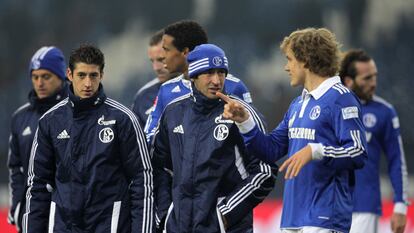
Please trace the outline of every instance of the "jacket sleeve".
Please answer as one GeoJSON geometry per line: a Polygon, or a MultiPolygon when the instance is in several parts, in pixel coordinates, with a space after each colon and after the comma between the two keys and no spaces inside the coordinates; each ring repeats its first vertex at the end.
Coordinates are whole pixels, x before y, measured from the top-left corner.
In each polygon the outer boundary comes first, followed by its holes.
{"type": "Polygon", "coordinates": [[[163,94],[162,94],[164,89],[163,86],[161,86],[155,101],[154,108],[149,115],[145,125],[144,131],[146,135],[148,144],[151,144],[156,128],[158,125],[160,117],[164,110],[165,106],[165,104],[163,100],[163,94]]]}
{"type": "Polygon", "coordinates": [[[24,193],[26,181],[24,177],[23,170],[23,164],[21,160],[20,152],[18,144],[18,140],[17,133],[14,132],[16,126],[13,118],[11,133],[9,139],[8,161],[7,163],[9,170],[9,175],[10,199],[11,201],[9,209],[8,220],[9,224],[17,224],[18,227],[21,227],[19,223],[17,222],[19,214],[23,207],[20,205],[23,198],[25,194],[24,193]]]}
{"type": "Polygon", "coordinates": [[[145,137],[136,117],[132,112],[127,111],[128,117],[120,127],[120,143],[119,147],[121,152],[121,159],[123,168],[130,182],[130,187],[131,213],[132,219],[131,228],[131,232],[141,232],[145,233],[154,232],[153,191],[153,174],[151,162],[146,142],[145,137]]]}
{"type": "Polygon", "coordinates": [[[55,173],[55,158],[50,137],[48,134],[47,123],[44,119],[39,121],[39,125],[34,137],[29,163],[28,174],[28,189],[26,195],[26,212],[23,218],[23,233],[30,233],[47,232],[48,226],[49,214],[51,202],[51,193],[55,185],[54,181],[55,173]]]}
{"type": "Polygon", "coordinates": [[[331,125],[338,141],[338,145],[324,145],[321,143],[311,143],[313,159],[322,160],[325,165],[334,169],[343,170],[350,170],[362,168],[367,158],[367,154],[366,150],[367,146],[366,142],[365,129],[362,122],[362,116],[360,105],[356,98],[350,93],[343,95],[337,99],[331,108],[331,125]]]}
{"type": "Polygon", "coordinates": [[[243,218],[251,212],[255,206],[262,202],[271,191],[274,186],[278,168],[275,164],[269,165],[261,161],[250,154],[245,152],[242,139],[240,137],[240,142],[236,150],[236,154],[240,153],[242,159],[236,161],[236,164],[242,163],[244,166],[237,165],[240,167],[244,167],[246,171],[245,173],[245,177],[241,176],[243,181],[236,186],[234,190],[221,201],[218,205],[219,211],[226,221],[228,228],[239,222],[243,218]]]}
{"type": "Polygon", "coordinates": [[[154,138],[152,150],[152,161],[154,168],[155,191],[156,209],[156,220],[157,228],[162,230],[164,223],[169,207],[172,203],[171,191],[172,187],[172,178],[173,173],[172,168],[172,163],[170,153],[170,145],[168,136],[168,132],[164,117],[162,117],[160,123],[160,124],[155,133],[154,138]]]}
{"type": "Polygon", "coordinates": [[[382,145],[387,159],[388,165],[388,171],[389,175],[394,191],[394,202],[399,204],[401,207],[394,206],[394,211],[406,213],[406,206],[404,206],[408,204],[408,176],[405,157],[402,139],[400,133],[400,126],[398,117],[396,111],[392,108],[386,119],[381,145],[382,145]]]}

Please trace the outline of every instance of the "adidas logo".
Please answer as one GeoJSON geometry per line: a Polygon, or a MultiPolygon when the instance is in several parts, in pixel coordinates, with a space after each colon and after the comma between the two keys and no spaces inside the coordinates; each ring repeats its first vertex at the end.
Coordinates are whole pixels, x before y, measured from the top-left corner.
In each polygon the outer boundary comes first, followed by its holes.
{"type": "Polygon", "coordinates": [[[170,91],[173,93],[181,92],[181,90],[179,86],[178,85],[170,91]]]}
{"type": "Polygon", "coordinates": [[[31,128],[28,126],[27,126],[22,133],[22,136],[26,136],[31,134],[32,132],[31,133],[31,128]]]}
{"type": "Polygon", "coordinates": [[[64,130],[57,136],[57,139],[66,139],[70,138],[70,135],[66,132],[68,131],[64,130]]]}
{"type": "Polygon", "coordinates": [[[182,125],[178,125],[180,126],[176,126],[173,130],[173,133],[177,133],[184,134],[184,131],[182,125]]]}

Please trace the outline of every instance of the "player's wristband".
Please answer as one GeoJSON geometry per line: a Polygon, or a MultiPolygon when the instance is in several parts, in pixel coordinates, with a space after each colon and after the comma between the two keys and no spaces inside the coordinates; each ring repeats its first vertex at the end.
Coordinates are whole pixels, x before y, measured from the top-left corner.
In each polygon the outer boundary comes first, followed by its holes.
{"type": "Polygon", "coordinates": [[[312,153],[312,160],[322,160],[323,158],[323,145],[320,143],[309,143],[307,144],[311,147],[312,153]]]}
{"type": "Polygon", "coordinates": [[[254,121],[252,116],[248,113],[249,114],[249,118],[243,122],[239,123],[235,122],[235,123],[239,129],[240,133],[245,134],[249,132],[255,127],[256,123],[254,121]]]}

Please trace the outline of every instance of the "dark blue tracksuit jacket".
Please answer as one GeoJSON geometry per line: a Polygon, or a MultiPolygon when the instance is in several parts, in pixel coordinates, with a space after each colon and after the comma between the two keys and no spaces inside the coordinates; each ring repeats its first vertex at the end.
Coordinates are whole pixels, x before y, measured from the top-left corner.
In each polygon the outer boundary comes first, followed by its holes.
{"type": "Polygon", "coordinates": [[[62,87],[56,94],[39,100],[34,90],[29,93],[29,102],[18,108],[12,117],[11,128],[11,132],[9,140],[8,169],[9,168],[9,183],[11,199],[9,215],[8,219],[10,223],[14,223],[20,229],[22,217],[25,211],[25,195],[27,188],[27,171],[32,143],[38,123],[39,118],[49,109],[63,99],[67,97],[67,88],[65,82],[62,87]]]}
{"type": "Polygon", "coordinates": [[[166,227],[166,232],[184,233],[189,232],[195,233],[224,232],[221,214],[227,221],[227,232],[252,232],[252,211],[255,206],[262,201],[273,188],[275,177],[277,170],[246,153],[242,138],[234,122],[221,117],[224,103],[219,100],[211,100],[202,95],[193,86],[193,94],[186,98],[169,105],[163,114],[154,138],[153,159],[157,215],[156,219],[158,227],[162,228],[166,227]]]}
{"type": "Polygon", "coordinates": [[[90,232],[109,233],[152,232],[153,226],[153,220],[152,169],[144,135],[134,114],[125,107],[112,99],[106,98],[101,85],[98,92],[93,98],[81,99],[75,96],[70,88],[69,97],[57,104],[42,116],[33,143],[29,165],[28,180],[29,187],[26,196],[26,213],[23,218],[23,232],[90,232]]]}

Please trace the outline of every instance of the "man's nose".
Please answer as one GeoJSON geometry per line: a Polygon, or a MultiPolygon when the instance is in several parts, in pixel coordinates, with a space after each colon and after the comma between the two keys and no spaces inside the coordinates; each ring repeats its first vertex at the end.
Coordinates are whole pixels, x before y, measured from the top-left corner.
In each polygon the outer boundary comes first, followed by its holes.
{"type": "Polygon", "coordinates": [[[42,78],[39,78],[35,79],[35,84],[38,86],[42,86],[44,84],[44,80],[42,78]]]}
{"type": "Polygon", "coordinates": [[[216,85],[220,84],[220,77],[218,73],[214,73],[211,78],[211,82],[216,85]]]}
{"type": "Polygon", "coordinates": [[[92,86],[92,82],[90,77],[87,77],[84,82],[85,87],[89,87],[92,86]]]}

